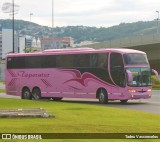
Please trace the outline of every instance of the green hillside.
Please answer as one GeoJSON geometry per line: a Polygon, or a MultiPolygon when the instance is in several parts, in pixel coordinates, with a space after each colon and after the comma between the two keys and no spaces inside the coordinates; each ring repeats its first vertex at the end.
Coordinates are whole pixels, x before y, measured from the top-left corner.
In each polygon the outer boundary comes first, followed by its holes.
{"type": "MultiPolygon", "coordinates": [[[[121,23],[118,25],[117,25],[110,27],[91,27],[79,25],[75,26],[57,27],[53,28],[53,29],[50,27],[38,25],[38,24],[26,21],[20,20],[15,20],[15,31],[16,29],[19,33],[20,34],[25,35],[29,35],[40,38],[44,36],[55,37],[64,37],[68,36],[74,38],[74,40],[78,43],[82,41],[91,41],[100,42],[113,40],[122,38],[126,37],[130,37],[140,35],[146,35],[153,34],[157,32],[157,25],[156,21],[149,21],[145,22],[141,21],[133,23],[121,23]]],[[[0,25],[4,28],[12,28],[12,20],[6,19],[8,20],[0,20],[0,25]]]]}

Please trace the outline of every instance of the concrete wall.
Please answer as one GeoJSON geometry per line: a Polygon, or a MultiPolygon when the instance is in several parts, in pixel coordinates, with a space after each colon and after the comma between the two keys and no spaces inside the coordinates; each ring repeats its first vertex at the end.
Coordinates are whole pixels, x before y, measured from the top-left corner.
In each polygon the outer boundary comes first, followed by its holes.
{"type": "Polygon", "coordinates": [[[141,35],[133,37],[129,37],[120,39],[114,40],[109,41],[95,44],[89,45],[88,45],[89,47],[98,48],[105,48],[103,47],[112,48],[122,48],[129,47],[138,46],[152,44],[160,43],[160,34],[154,34],[152,35],[146,35],[148,36],[141,35]]]}

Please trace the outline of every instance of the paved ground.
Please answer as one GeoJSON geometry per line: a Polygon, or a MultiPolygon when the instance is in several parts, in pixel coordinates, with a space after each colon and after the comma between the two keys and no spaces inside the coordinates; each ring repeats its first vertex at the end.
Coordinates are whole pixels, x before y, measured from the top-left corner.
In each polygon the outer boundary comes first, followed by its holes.
{"type": "MultiPolygon", "coordinates": [[[[61,100],[64,102],[77,103],[89,104],[94,105],[101,105],[110,107],[123,108],[128,109],[141,111],[154,113],[156,114],[160,114],[160,91],[153,91],[153,94],[151,99],[143,100],[145,99],[141,100],[134,100],[129,101],[125,104],[123,104],[118,101],[110,102],[107,104],[99,104],[98,100],[94,99],[65,99],[61,100]]],[[[20,99],[20,97],[7,95],[3,93],[0,93],[0,98],[11,98],[20,99]]]]}

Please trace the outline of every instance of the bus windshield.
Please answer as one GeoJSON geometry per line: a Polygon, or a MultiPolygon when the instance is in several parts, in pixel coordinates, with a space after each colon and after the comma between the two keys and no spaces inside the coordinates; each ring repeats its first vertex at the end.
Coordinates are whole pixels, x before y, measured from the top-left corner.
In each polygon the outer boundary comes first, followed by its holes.
{"type": "Polygon", "coordinates": [[[131,53],[127,54],[124,54],[124,61],[126,65],[139,64],[143,64],[148,65],[149,64],[147,58],[148,57],[144,54],[136,53],[131,53]]]}
{"type": "Polygon", "coordinates": [[[151,77],[150,68],[143,68],[137,67],[139,68],[128,68],[127,70],[131,71],[132,73],[133,81],[132,82],[128,82],[128,85],[131,86],[137,86],[135,87],[144,86],[151,86],[152,85],[151,81],[151,77]]]}

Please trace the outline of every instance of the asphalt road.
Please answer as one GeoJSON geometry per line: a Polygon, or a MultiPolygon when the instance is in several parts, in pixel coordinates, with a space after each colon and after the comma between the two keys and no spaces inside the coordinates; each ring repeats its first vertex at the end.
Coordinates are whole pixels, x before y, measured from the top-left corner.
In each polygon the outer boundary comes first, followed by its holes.
{"type": "MultiPolygon", "coordinates": [[[[138,100],[131,100],[124,104],[120,103],[120,101],[113,101],[112,103],[112,101],[107,104],[99,104],[98,100],[96,99],[65,99],[61,100],[64,102],[75,103],[80,103],[94,105],[99,105],[103,106],[119,108],[123,108],[132,110],[136,110],[140,111],[153,113],[158,114],[160,114],[160,91],[153,91],[153,93],[151,94],[153,94],[151,99],[144,100],[146,99],[138,100]]],[[[0,98],[11,98],[20,99],[20,97],[12,96],[1,93],[0,96],[0,98]]]]}

